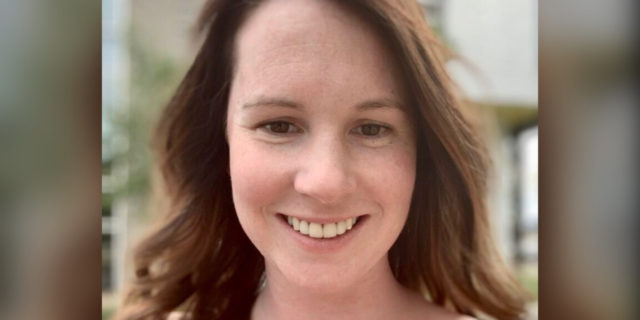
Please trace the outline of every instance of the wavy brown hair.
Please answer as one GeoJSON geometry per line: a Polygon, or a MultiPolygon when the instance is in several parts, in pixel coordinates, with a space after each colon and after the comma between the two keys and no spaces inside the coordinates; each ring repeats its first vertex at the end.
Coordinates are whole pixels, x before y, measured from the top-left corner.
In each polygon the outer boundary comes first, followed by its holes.
{"type": "MultiPolygon", "coordinates": [[[[234,63],[234,37],[243,20],[262,0],[210,0],[205,5],[199,21],[199,31],[207,33],[204,42],[194,61],[162,115],[156,134],[154,144],[171,202],[168,218],[162,227],[140,244],[134,255],[135,275],[119,319],[160,319],[180,307],[194,319],[248,319],[265,268],[263,258],[241,229],[232,201],[228,147],[225,137],[226,109],[234,63]]],[[[470,315],[486,314],[499,319],[515,319],[522,315],[525,301],[521,290],[498,255],[491,237],[485,200],[488,164],[484,145],[464,114],[461,101],[454,93],[454,87],[443,67],[443,49],[426,23],[421,7],[414,1],[382,0],[351,0],[341,2],[369,22],[389,46],[402,71],[409,88],[414,124],[417,129],[417,174],[410,212],[405,226],[389,253],[389,262],[398,283],[422,294],[436,304],[470,315]]]]}

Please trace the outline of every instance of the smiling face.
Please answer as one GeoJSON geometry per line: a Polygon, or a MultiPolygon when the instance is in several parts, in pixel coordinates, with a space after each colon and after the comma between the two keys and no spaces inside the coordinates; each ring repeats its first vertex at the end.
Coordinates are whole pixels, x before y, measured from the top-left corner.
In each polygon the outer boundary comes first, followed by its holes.
{"type": "Polygon", "coordinates": [[[227,132],[230,151],[230,170],[235,208],[244,231],[265,258],[268,271],[277,272],[299,286],[334,288],[355,284],[376,266],[386,262],[387,252],[398,236],[407,218],[415,179],[416,155],[414,133],[406,109],[406,98],[399,73],[388,50],[369,25],[332,1],[298,0],[272,0],[261,5],[249,16],[236,37],[235,50],[236,66],[228,105],[227,132]],[[357,222],[349,229],[349,221],[357,218],[357,222]]]}

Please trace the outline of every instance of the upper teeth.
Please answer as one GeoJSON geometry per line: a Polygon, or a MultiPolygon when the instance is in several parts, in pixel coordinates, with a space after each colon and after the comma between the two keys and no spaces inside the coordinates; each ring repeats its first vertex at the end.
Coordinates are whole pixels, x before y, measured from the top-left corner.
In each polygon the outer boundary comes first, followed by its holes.
{"type": "Polygon", "coordinates": [[[351,230],[357,221],[357,217],[353,218],[349,218],[345,220],[334,223],[327,223],[323,224],[317,223],[312,223],[295,217],[287,216],[287,222],[292,226],[294,230],[298,231],[313,238],[332,238],[342,234],[349,230],[351,230]]]}

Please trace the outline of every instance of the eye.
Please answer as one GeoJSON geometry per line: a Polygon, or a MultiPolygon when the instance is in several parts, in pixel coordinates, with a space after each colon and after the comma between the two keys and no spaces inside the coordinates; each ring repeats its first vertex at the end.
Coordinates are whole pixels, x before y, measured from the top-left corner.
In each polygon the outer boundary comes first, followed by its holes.
{"type": "Polygon", "coordinates": [[[269,122],[261,125],[260,127],[266,129],[269,133],[278,134],[284,134],[295,133],[301,131],[296,126],[288,122],[284,121],[272,121],[274,122],[269,122]]]}
{"type": "Polygon", "coordinates": [[[381,136],[385,134],[386,134],[389,129],[388,127],[382,125],[374,124],[365,124],[360,126],[355,129],[356,133],[360,134],[364,136],[371,137],[381,136]]]}

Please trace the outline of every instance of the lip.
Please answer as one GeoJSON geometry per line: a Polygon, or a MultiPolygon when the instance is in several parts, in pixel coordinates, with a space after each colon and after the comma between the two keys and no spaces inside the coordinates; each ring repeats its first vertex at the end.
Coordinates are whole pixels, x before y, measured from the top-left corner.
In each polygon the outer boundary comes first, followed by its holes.
{"type": "MultiPolygon", "coordinates": [[[[349,231],[333,238],[312,238],[296,231],[286,222],[286,215],[280,213],[276,215],[282,227],[287,229],[287,234],[291,234],[291,235],[295,242],[299,244],[305,251],[320,253],[334,252],[348,245],[354,237],[358,235],[363,226],[368,222],[369,215],[362,215],[358,216],[358,223],[349,231]]],[[[309,219],[312,221],[306,220],[310,222],[322,221],[323,220],[309,219]]]]}

